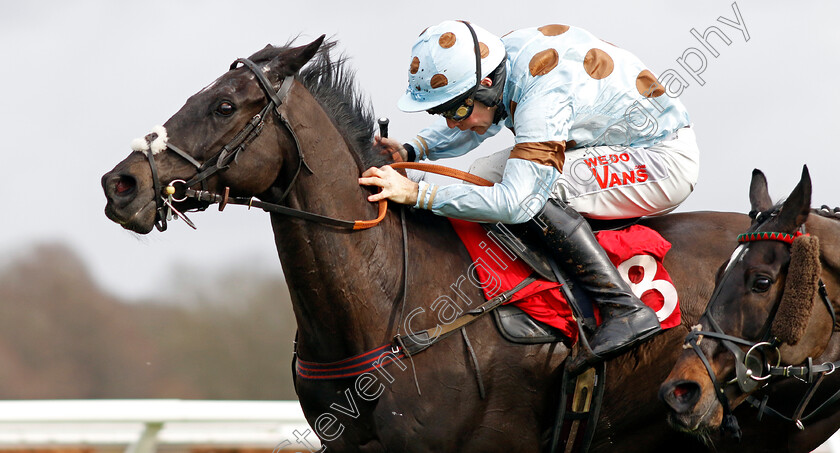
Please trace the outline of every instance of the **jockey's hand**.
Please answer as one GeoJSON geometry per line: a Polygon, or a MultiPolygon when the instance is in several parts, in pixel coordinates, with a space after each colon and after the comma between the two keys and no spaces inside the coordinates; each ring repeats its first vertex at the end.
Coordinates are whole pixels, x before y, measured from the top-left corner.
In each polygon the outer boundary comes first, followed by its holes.
{"type": "Polygon", "coordinates": [[[400,142],[391,138],[383,138],[378,135],[375,135],[374,140],[374,146],[379,148],[382,155],[389,156],[395,162],[405,162],[407,159],[407,152],[400,142]]]}
{"type": "Polygon", "coordinates": [[[403,204],[412,205],[416,204],[419,185],[399,173],[391,167],[387,165],[379,168],[372,167],[365,171],[359,179],[359,185],[376,186],[382,189],[379,193],[373,194],[368,197],[368,201],[372,202],[376,202],[383,199],[389,199],[395,202],[403,204]]]}

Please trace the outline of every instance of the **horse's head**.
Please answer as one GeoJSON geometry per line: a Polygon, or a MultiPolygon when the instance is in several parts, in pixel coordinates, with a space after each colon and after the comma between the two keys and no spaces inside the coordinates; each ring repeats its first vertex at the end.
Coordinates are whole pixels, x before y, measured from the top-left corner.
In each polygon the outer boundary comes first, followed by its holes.
{"type": "Polygon", "coordinates": [[[133,152],[101,178],[107,200],[106,215],[127,229],[143,234],[150,232],[154,226],[164,230],[170,207],[181,211],[206,208],[209,201],[185,197],[187,188],[200,189],[209,194],[222,194],[229,186],[231,195],[250,196],[264,193],[281,180],[288,184],[304,162],[294,134],[284,117],[285,98],[296,83],[293,77],[317,52],[323,41],[323,36],[306,46],[281,48],[268,46],[247,59],[238,59],[224,75],[188,99],[185,105],[162,126],[158,126],[147,136],[132,143],[133,152]]]}
{"type": "Polygon", "coordinates": [[[819,243],[816,237],[801,234],[810,211],[811,181],[805,167],[800,182],[781,206],[774,206],[768,194],[766,179],[759,170],[754,171],[750,189],[753,223],[749,231],[738,238],[740,245],[718,272],[715,289],[705,313],[686,339],[685,350],[660,390],[660,397],[671,409],[668,420],[675,428],[702,435],[722,426],[737,433],[737,423],[730,412],[752,394],[778,377],[788,365],[796,365],[823,352],[832,333],[833,317],[831,306],[819,302],[818,287],[821,272],[819,243]]]}

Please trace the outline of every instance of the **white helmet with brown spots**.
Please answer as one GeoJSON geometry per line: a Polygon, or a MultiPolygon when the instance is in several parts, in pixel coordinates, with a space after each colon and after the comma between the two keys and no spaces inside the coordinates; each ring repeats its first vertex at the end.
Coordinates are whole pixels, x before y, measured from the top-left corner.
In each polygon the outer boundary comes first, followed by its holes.
{"type": "Polygon", "coordinates": [[[408,88],[398,102],[398,107],[404,112],[417,112],[431,109],[452,100],[476,87],[476,42],[473,38],[470,27],[474,30],[480,55],[480,78],[486,77],[498,67],[507,54],[500,38],[473,24],[468,25],[462,21],[446,21],[423,30],[412,48],[412,55],[408,72],[409,78],[408,88]]]}

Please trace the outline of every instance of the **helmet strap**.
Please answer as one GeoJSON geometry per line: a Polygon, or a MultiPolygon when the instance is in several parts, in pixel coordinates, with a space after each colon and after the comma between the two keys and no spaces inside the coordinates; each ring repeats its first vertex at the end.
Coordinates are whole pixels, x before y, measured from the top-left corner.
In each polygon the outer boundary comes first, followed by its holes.
{"type": "Polygon", "coordinates": [[[470,98],[474,96],[476,91],[480,88],[480,84],[482,79],[481,74],[481,56],[479,43],[476,32],[469,22],[463,20],[459,21],[466,25],[472,37],[474,45],[475,62],[476,74],[476,81],[475,85],[471,91],[472,91],[470,98]]]}
{"type": "Polygon", "coordinates": [[[487,77],[492,77],[493,85],[489,87],[480,85],[474,96],[474,99],[481,102],[488,107],[498,107],[494,115],[493,123],[497,123],[506,118],[507,114],[503,101],[504,88],[506,80],[506,59],[503,59],[499,66],[487,77]]]}
{"type": "Polygon", "coordinates": [[[489,107],[498,107],[494,113],[493,124],[498,123],[506,117],[507,113],[502,101],[503,89],[505,81],[506,71],[505,59],[503,59],[499,67],[494,70],[494,87],[486,88],[481,85],[481,52],[479,42],[475,31],[468,21],[459,21],[466,25],[470,32],[473,40],[474,46],[476,77],[476,84],[470,91],[470,97],[481,102],[489,107]],[[487,92],[488,95],[483,95],[487,92]]]}

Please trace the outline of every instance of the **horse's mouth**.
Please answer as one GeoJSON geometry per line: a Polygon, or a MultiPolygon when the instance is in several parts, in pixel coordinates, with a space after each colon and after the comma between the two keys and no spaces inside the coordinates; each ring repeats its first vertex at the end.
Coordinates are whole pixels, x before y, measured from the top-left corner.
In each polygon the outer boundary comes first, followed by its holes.
{"type": "Polygon", "coordinates": [[[676,430],[698,436],[705,436],[719,427],[721,421],[715,421],[716,415],[715,410],[718,406],[715,401],[711,404],[707,404],[705,411],[698,415],[696,411],[685,412],[681,413],[669,411],[667,415],[667,421],[670,426],[676,430]]]}
{"type": "Polygon", "coordinates": [[[115,207],[111,201],[107,203],[105,209],[105,213],[108,218],[128,230],[141,234],[147,234],[153,230],[156,211],[156,204],[154,200],[150,200],[133,213],[126,215],[122,211],[115,207]]]}

